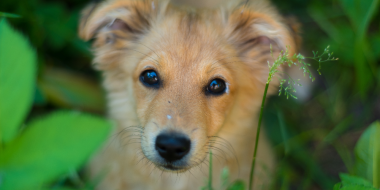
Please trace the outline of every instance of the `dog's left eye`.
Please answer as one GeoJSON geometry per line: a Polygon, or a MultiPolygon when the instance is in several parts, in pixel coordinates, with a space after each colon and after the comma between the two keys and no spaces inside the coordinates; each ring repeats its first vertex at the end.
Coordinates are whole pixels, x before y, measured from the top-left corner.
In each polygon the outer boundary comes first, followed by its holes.
{"type": "Polygon", "coordinates": [[[153,70],[146,70],[148,71],[144,71],[140,76],[140,80],[145,86],[150,87],[157,88],[159,87],[159,83],[160,81],[157,72],[156,72],[153,70]]]}
{"type": "Polygon", "coordinates": [[[214,95],[218,95],[223,94],[226,90],[226,85],[225,81],[224,81],[220,79],[215,79],[211,81],[206,88],[206,93],[214,95]]]}

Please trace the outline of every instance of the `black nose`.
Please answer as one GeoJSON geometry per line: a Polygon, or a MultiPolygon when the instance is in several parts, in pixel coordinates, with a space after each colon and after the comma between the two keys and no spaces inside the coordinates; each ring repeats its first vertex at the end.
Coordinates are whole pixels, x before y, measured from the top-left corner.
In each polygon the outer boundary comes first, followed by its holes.
{"type": "Polygon", "coordinates": [[[180,159],[186,155],[189,152],[190,148],[190,140],[187,138],[183,136],[176,134],[159,134],[161,135],[157,136],[155,144],[155,148],[161,156],[162,157],[168,162],[173,162],[180,159]]]}

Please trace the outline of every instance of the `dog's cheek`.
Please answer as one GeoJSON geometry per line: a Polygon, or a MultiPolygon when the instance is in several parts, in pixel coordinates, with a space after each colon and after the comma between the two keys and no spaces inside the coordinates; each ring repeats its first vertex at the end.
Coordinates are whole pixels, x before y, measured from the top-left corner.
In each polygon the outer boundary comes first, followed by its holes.
{"type": "Polygon", "coordinates": [[[149,96],[149,90],[143,87],[140,83],[140,81],[134,81],[134,94],[136,102],[136,109],[137,115],[141,125],[144,127],[149,119],[147,116],[150,115],[146,113],[150,111],[149,107],[151,100],[152,102],[152,98],[153,97],[149,96]]]}
{"type": "Polygon", "coordinates": [[[209,123],[207,127],[207,132],[208,136],[212,136],[216,134],[218,130],[219,131],[223,124],[225,120],[227,115],[229,114],[231,110],[233,97],[231,95],[225,94],[227,95],[222,95],[225,97],[217,97],[208,101],[209,116],[208,121],[209,119],[209,123]]]}

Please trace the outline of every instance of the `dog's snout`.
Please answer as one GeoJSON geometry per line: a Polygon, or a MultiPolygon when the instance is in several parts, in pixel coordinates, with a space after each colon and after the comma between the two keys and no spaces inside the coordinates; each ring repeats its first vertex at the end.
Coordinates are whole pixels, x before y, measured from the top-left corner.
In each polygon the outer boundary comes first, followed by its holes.
{"type": "Polygon", "coordinates": [[[155,148],[161,157],[162,157],[168,162],[173,162],[182,158],[189,152],[191,143],[189,139],[183,136],[176,134],[159,134],[161,135],[157,136],[155,144],[155,148]]]}

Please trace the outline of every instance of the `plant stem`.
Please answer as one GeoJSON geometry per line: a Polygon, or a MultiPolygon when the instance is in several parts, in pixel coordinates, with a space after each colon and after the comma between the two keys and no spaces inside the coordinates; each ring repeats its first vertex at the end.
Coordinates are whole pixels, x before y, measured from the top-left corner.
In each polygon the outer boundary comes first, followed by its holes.
{"type": "Polygon", "coordinates": [[[266,84],[262,101],[261,107],[258,124],[256,136],[254,152],[252,162],[250,174],[249,189],[250,190],[252,190],[253,182],[253,175],[255,166],[257,150],[258,147],[259,137],[261,125],[263,114],[264,105],[268,89],[269,85],[269,79],[268,82],[266,84]]]}
{"type": "Polygon", "coordinates": [[[210,149],[209,154],[210,152],[209,160],[210,158],[209,165],[209,173],[208,188],[210,190],[212,190],[212,153],[210,149]]]}
{"type": "Polygon", "coordinates": [[[380,133],[380,124],[377,120],[375,130],[375,133],[371,135],[371,137],[374,142],[373,147],[373,186],[376,188],[380,188],[380,141],[378,137],[379,137],[380,133]]]}

